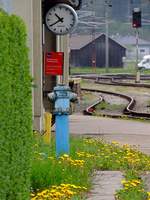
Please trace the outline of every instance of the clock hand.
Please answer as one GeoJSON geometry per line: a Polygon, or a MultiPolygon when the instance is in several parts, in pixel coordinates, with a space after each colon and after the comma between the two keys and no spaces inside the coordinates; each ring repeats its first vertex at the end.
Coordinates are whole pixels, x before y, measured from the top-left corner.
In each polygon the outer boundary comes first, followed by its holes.
{"type": "Polygon", "coordinates": [[[55,15],[62,23],[64,18],[62,17],[63,18],[59,17],[55,12],[55,15]]]}
{"type": "Polygon", "coordinates": [[[60,19],[62,20],[58,19],[57,21],[50,25],[51,26],[52,26],[60,22],[63,22],[63,18],[60,19]]]}

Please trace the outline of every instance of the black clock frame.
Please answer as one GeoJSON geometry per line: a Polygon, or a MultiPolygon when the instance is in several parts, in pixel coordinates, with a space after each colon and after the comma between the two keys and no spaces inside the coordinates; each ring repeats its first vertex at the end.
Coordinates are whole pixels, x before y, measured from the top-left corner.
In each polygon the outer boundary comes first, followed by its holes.
{"type": "Polygon", "coordinates": [[[43,11],[44,17],[45,15],[49,9],[57,4],[62,3],[67,4],[74,8],[75,10],[79,10],[80,9],[82,4],[82,0],[78,0],[79,2],[80,3],[76,6],[75,6],[70,2],[73,0],[43,0],[43,11]]]}

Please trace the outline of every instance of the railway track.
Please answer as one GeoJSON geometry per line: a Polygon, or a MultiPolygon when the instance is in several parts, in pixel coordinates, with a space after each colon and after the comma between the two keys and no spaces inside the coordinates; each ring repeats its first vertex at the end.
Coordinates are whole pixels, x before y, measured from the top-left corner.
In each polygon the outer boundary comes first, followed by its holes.
{"type": "MultiPolygon", "coordinates": [[[[131,74],[114,74],[116,75],[112,74],[103,75],[89,74],[83,74],[79,75],[80,74],[74,76],[77,77],[82,77],[80,78],[85,79],[93,80],[96,82],[94,83],[101,84],[112,85],[116,86],[120,85],[120,86],[137,87],[141,87],[150,88],[150,84],[144,83],[135,83],[127,82],[133,80],[132,81],[136,80],[135,79],[135,76],[131,74]],[[126,82],[122,82],[124,79],[126,82]]],[[[150,75],[141,75],[141,81],[150,81],[150,75]]]]}
{"type": "MultiPolygon", "coordinates": [[[[82,88],[83,91],[101,93],[111,95],[125,99],[128,102],[123,111],[122,115],[116,114],[102,114],[102,116],[106,116],[116,118],[120,118],[124,116],[128,116],[130,118],[143,118],[147,120],[150,120],[150,113],[144,112],[138,112],[134,110],[136,103],[135,99],[132,97],[131,96],[120,93],[113,92],[96,89],[82,88]]],[[[128,83],[121,83],[122,79],[127,80],[133,80],[134,78],[134,76],[130,75],[113,75],[103,76],[87,75],[83,75],[80,77],[87,79],[94,80],[95,83],[102,84],[107,84],[123,86],[139,87],[150,88],[150,84],[146,84],[128,83]],[[111,79],[111,83],[105,82],[107,81],[102,81],[102,78],[110,81],[111,79]]],[[[98,101],[97,101],[93,104],[87,107],[83,112],[84,114],[89,115],[93,115],[96,109],[96,106],[105,100],[104,99],[102,96],[100,96],[98,101]]],[[[144,80],[150,80],[150,76],[148,75],[146,75],[141,77],[143,81],[144,80]]]]}
{"type": "MultiPolygon", "coordinates": [[[[110,92],[101,90],[94,89],[82,88],[82,91],[92,92],[101,93],[107,94],[119,97],[127,100],[128,102],[127,107],[126,105],[123,111],[123,113],[122,115],[112,114],[102,114],[102,116],[106,116],[116,118],[120,118],[124,116],[128,116],[130,118],[143,118],[149,120],[150,120],[150,113],[143,113],[134,111],[133,109],[136,103],[135,99],[134,99],[130,96],[119,93],[110,92]]],[[[93,115],[96,109],[96,106],[101,103],[105,99],[101,96],[100,96],[98,101],[97,101],[91,105],[86,108],[83,112],[85,115],[93,115]]]]}
{"type": "MultiPolygon", "coordinates": [[[[150,84],[144,83],[132,83],[128,81],[134,81],[135,79],[136,78],[132,75],[133,76],[129,75],[124,76],[118,75],[120,76],[101,76],[97,77],[97,80],[96,78],[95,83],[100,84],[116,85],[132,87],[141,87],[150,88],[150,84]],[[122,80],[124,80],[127,82],[122,82],[122,80]]],[[[150,81],[150,76],[148,75],[144,75],[146,76],[141,76],[141,81],[150,81]]]]}

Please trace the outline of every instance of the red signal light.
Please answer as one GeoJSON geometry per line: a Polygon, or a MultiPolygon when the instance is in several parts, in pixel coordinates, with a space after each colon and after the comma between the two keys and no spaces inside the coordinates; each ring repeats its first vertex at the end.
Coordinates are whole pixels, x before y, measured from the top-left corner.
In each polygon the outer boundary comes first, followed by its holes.
{"type": "Polygon", "coordinates": [[[133,10],[132,15],[132,26],[133,28],[137,28],[141,27],[141,13],[140,9],[137,9],[137,8],[133,10]]]}

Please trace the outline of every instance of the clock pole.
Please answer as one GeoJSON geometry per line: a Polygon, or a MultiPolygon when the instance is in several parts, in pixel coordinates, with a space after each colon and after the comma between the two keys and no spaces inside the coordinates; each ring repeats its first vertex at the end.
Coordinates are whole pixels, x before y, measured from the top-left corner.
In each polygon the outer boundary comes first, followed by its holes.
{"type": "Polygon", "coordinates": [[[65,34],[67,35],[57,35],[56,38],[57,43],[56,47],[57,47],[56,51],[59,52],[63,52],[64,54],[64,61],[63,72],[63,76],[58,76],[57,79],[57,84],[60,84],[69,85],[69,34],[65,34]]]}
{"type": "Polygon", "coordinates": [[[64,64],[63,79],[63,84],[68,86],[69,84],[69,34],[67,34],[63,36],[63,40],[64,54],[64,64]]]}
{"type": "Polygon", "coordinates": [[[69,154],[70,143],[69,140],[69,123],[70,105],[70,101],[76,101],[77,97],[76,93],[72,93],[69,87],[69,35],[76,25],[78,21],[77,13],[76,12],[72,7],[68,5],[63,3],[64,4],[57,4],[49,10],[47,14],[46,15],[46,22],[47,28],[51,31],[56,34],[57,48],[57,52],[63,52],[64,54],[64,58],[63,75],[57,77],[57,85],[54,89],[52,93],[48,94],[48,96],[50,100],[55,102],[54,114],[56,117],[56,151],[56,156],[58,157],[62,155],[63,154],[69,154]]]}
{"type": "MultiPolygon", "coordinates": [[[[63,52],[62,47],[62,41],[61,43],[62,38],[61,35],[56,35],[56,51],[59,52],[63,52]]],[[[60,84],[64,83],[63,82],[63,76],[61,75],[59,76],[57,76],[57,85],[60,84]]]]}

